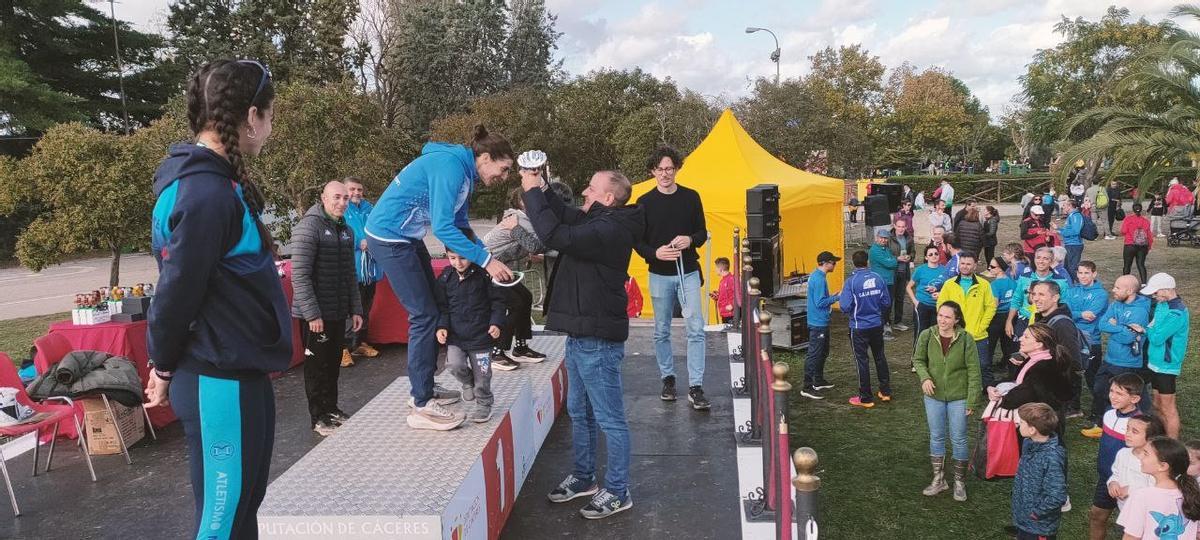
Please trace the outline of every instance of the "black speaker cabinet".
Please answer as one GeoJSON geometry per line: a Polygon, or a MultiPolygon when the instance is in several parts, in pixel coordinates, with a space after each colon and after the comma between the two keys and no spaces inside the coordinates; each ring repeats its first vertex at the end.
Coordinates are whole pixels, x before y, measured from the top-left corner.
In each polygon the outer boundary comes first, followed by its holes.
{"type": "Polygon", "coordinates": [[[759,184],[746,190],[746,212],[749,214],[759,214],[779,216],[779,193],[778,186],[773,184],[759,184]]]}
{"type": "Polygon", "coordinates": [[[751,237],[768,238],[779,234],[780,217],[776,214],[757,214],[751,213],[747,215],[747,236],[751,237]]]}
{"type": "Polygon", "coordinates": [[[781,239],[778,234],[768,238],[749,238],[750,255],[752,259],[752,276],[758,278],[760,282],[759,288],[763,297],[773,296],[782,283],[782,262],[781,239]]]}
{"type": "Polygon", "coordinates": [[[865,221],[867,226],[880,226],[889,225],[891,213],[889,211],[887,195],[871,195],[865,198],[864,206],[866,213],[865,221]]]}
{"type": "Polygon", "coordinates": [[[868,195],[886,195],[888,203],[888,212],[893,213],[899,210],[903,196],[903,186],[898,184],[882,183],[872,183],[867,185],[868,195]]]}

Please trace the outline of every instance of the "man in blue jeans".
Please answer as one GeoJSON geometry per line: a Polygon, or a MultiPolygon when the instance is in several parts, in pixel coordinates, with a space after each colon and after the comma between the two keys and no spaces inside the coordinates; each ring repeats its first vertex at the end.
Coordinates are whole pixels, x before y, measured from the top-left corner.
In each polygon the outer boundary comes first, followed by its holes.
{"type": "Polygon", "coordinates": [[[827,277],[835,268],[839,258],[826,250],[817,255],[817,267],[807,281],[807,317],[809,337],[801,396],[816,400],[825,399],[819,392],[833,388],[833,384],[829,383],[824,376],[824,367],[829,351],[829,320],[832,307],[838,300],[838,294],[830,294],[828,290],[827,277]]]}
{"type": "Polygon", "coordinates": [[[656,180],[656,187],[637,199],[645,218],[645,233],[634,247],[648,265],[648,281],[655,321],[655,352],[662,382],[660,398],[664,401],[676,401],[676,380],[671,338],[671,325],[676,304],[680,306],[682,315],[686,321],[687,336],[688,398],[694,410],[707,410],[711,406],[702,389],[705,366],[705,346],[704,313],[707,303],[701,293],[702,278],[697,250],[708,238],[702,202],[697,192],[676,183],[676,173],[683,164],[683,158],[675,149],[663,146],[655,150],[648,159],[647,168],[656,180]]]}
{"type": "Polygon", "coordinates": [[[859,393],[848,401],[852,405],[867,408],[874,407],[868,359],[868,349],[874,361],[880,386],[878,397],[885,402],[891,401],[890,373],[884,350],[883,320],[891,304],[890,291],[882,276],[870,270],[867,252],[859,250],[851,255],[856,270],[844,285],[839,297],[840,308],[849,318],[849,325],[859,382],[859,393]]]}
{"type": "Polygon", "coordinates": [[[642,236],[644,225],[641,207],[626,206],[632,189],[628,178],[616,171],[600,171],[593,176],[583,194],[585,201],[582,208],[566,207],[559,198],[545,196],[539,172],[522,169],[523,202],[534,231],[548,249],[559,251],[559,261],[551,279],[546,322],[547,329],[567,333],[565,360],[568,377],[567,409],[571,420],[575,462],[573,471],[547,496],[551,502],[560,503],[591,495],[591,502],[581,509],[582,517],[598,520],[633,507],[629,484],[631,442],[624,409],[621,370],[628,330],[627,299],[624,287],[627,270],[635,242],[642,236]],[[598,430],[605,433],[608,465],[602,490],[596,479],[596,454],[598,450],[598,430]]]}

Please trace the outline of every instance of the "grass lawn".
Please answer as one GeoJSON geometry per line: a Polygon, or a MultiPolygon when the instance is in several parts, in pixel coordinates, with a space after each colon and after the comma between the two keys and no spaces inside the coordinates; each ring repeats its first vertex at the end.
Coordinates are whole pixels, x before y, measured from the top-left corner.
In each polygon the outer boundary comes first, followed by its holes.
{"type": "Polygon", "coordinates": [[[69,312],[0,321],[0,351],[5,353],[19,366],[21,360],[27,357],[35,339],[45,334],[49,326],[53,322],[70,319],[71,316],[69,312]]]}
{"type": "MultiPolygon", "coordinates": [[[[798,390],[802,379],[803,355],[779,354],[793,366],[789,376],[795,390],[791,398],[791,446],[811,446],[819,454],[822,483],[818,506],[820,528],[824,538],[888,539],[892,538],[961,539],[1005,538],[1000,528],[1009,523],[1011,480],[980,481],[971,476],[967,485],[969,500],[962,503],[954,502],[949,491],[933,498],[921,495],[931,476],[928,454],[928,434],[918,381],[908,368],[912,350],[912,332],[897,333],[897,340],[886,343],[895,400],[868,410],[848,406],[847,399],[856,394],[857,383],[845,317],[835,312],[831,326],[831,351],[826,367],[827,378],[836,385],[822,402],[800,397],[798,390]]],[[[1072,419],[1067,425],[1070,493],[1073,510],[1064,516],[1059,538],[1086,538],[1088,510],[1097,478],[1096,465],[1097,441],[1079,435],[1085,419],[1072,419]]],[[[1176,277],[1184,301],[1194,310],[1200,309],[1200,265],[1192,266],[1200,257],[1200,250],[1186,247],[1169,247],[1157,238],[1146,262],[1150,273],[1165,271],[1176,277]]],[[[1178,385],[1178,405],[1182,420],[1182,438],[1200,437],[1200,375],[1193,346],[1178,385]]],[[[1088,242],[1082,259],[1096,261],[1102,283],[1108,288],[1121,271],[1122,239],[1088,242]]],[[[1007,216],[1002,224],[1001,245],[1016,236],[1017,218],[1007,216]]],[[[978,421],[971,422],[971,449],[978,435],[978,421]]],[[[1200,325],[1191,326],[1191,340],[1195,342],[1200,325]]],[[[1085,391],[1084,410],[1090,410],[1090,395],[1085,391]]],[[[1108,537],[1121,538],[1114,524],[1108,537]]],[[[847,246],[847,263],[850,254],[859,247],[847,246]]],[[[904,322],[912,323],[908,312],[904,322]]]]}

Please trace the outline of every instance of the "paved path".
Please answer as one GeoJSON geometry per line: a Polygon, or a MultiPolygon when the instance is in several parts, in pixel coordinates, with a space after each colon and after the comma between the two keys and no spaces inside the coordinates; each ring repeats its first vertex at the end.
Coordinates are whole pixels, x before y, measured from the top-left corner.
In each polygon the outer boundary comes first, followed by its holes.
{"type": "MultiPolygon", "coordinates": [[[[106,257],[76,260],[47,268],[36,273],[20,266],[0,270],[0,320],[49,314],[68,311],[74,306],[74,294],[96,289],[107,285],[110,272],[111,259],[106,257]]],[[[158,275],[157,268],[153,258],[147,254],[123,254],[121,261],[121,284],[127,286],[142,282],[156,282],[158,275]]]]}

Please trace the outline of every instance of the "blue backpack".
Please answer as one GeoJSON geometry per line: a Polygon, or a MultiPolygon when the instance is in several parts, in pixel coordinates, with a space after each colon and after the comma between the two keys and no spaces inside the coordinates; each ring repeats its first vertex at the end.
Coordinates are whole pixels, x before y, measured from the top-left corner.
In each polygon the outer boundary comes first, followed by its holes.
{"type": "Polygon", "coordinates": [[[1084,215],[1082,225],[1080,232],[1080,236],[1082,239],[1090,241],[1095,240],[1099,237],[1098,229],[1094,221],[1088,216],[1084,215]]]}

